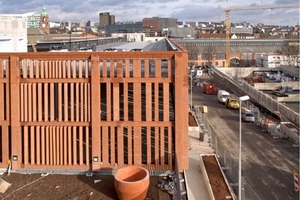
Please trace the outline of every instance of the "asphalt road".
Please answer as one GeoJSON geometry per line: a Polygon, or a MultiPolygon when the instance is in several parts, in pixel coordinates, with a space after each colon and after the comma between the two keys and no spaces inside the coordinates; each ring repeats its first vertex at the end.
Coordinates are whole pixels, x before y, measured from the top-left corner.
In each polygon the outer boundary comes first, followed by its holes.
{"type": "MultiPolygon", "coordinates": [[[[274,138],[268,133],[262,130],[260,126],[254,123],[250,123],[242,122],[242,176],[244,176],[247,182],[252,188],[261,200],[294,200],[299,199],[299,193],[293,192],[294,186],[293,170],[299,171],[299,147],[294,147],[290,141],[284,139],[274,138]]],[[[201,87],[193,87],[193,105],[204,105],[208,107],[208,111],[207,116],[219,140],[227,149],[230,153],[231,157],[235,158],[238,164],[239,123],[239,110],[230,110],[218,102],[216,95],[210,95],[204,94],[201,87]]],[[[246,199],[253,199],[255,198],[249,197],[246,192],[246,199]]]]}

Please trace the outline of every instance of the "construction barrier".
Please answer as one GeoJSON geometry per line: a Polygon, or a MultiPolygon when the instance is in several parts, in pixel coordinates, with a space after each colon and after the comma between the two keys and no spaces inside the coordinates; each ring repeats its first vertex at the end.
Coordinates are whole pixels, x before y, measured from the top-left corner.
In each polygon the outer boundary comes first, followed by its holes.
{"type": "Polygon", "coordinates": [[[295,171],[293,171],[294,177],[294,192],[299,192],[299,182],[297,181],[299,181],[298,177],[298,173],[295,171]]]}

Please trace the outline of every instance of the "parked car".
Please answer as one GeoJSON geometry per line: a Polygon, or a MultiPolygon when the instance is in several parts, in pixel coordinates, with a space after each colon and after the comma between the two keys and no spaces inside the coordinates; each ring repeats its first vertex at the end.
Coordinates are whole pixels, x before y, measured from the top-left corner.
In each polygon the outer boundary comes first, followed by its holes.
{"type": "Polygon", "coordinates": [[[230,97],[226,99],[225,104],[227,108],[232,109],[239,109],[239,105],[240,107],[239,102],[236,98],[234,98],[230,97]]]}
{"type": "Polygon", "coordinates": [[[247,113],[242,114],[242,120],[245,122],[250,122],[254,123],[255,122],[255,118],[254,114],[250,112],[245,112],[247,113]]]}

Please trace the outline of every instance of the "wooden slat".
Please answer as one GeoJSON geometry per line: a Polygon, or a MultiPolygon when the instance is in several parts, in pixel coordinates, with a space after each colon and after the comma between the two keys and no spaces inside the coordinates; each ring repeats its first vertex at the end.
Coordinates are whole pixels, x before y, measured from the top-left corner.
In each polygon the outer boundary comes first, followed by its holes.
{"type": "Polygon", "coordinates": [[[56,105],[58,108],[58,121],[62,121],[63,113],[63,104],[62,99],[63,93],[62,84],[60,83],[56,84],[58,85],[58,98],[57,96],[58,100],[58,105],[56,105]]]}
{"type": "Polygon", "coordinates": [[[32,127],[31,125],[30,130],[30,136],[29,134],[30,138],[30,162],[32,165],[35,164],[35,133],[34,135],[35,131],[35,127],[32,127]]]}
{"type": "Polygon", "coordinates": [[[78,77],[81,78],[82,78],[82,71],[83,69],[82,60],[79,60],[78,63],[78,77]]]}
{"type": "Polygon", "coordinates": [[[24,84],[24,121],[28,121],[28,84],[24,84]]]}
{"type": "Polygon", "coordinates": [[[154,143],[155,157],[154,155],[155,159],[155,166],[157,167],[159,164],[159,127],[155,127],[155,134],[154,138],[155,137],[154,139],[155,143],[154,143]]]}
{"type": "Polygon", "coordinates": [[[141,146],[142,148],[141,143],[141,127],[134,127],[134,150],[133,148],[134,152],[134,163],[132,164],[140,166],[142,163],[142,155],[141,146]]]}
{"type": "Polygon", "coordinates": [[[168,167],[169,165],[168,169],[172,169],[173,165],[173,164],[172,160],[173,162],[172,143],[173,139],[172,134],[172,128],[170,125],[168,128],[168,167]]]}
{"type": "MultiPolygon", "coordinates": [[[[11,96],[9,95],[10,93],[10,84],[6,84],[6,103],[7,105],[11,105],[11,96]]],[[[11,118],[11,113],[10,106],[6,106],[6,120],[12,119],[11,118]]],[[[18,121],[20,119],[19,117],[18,121]]],[[[19,108],[20,110],[20,107],[19,108]]]]}
{"type": "Polygon", "coordinates": [[[48,83],[45,83],[44,86],[44,121],[49,121],[48,112],[49,105],[48,102],[48,83]]]}
{"type": "Polygon", "coordinates": [[[2,135],[1,133],[2,137],[1,139],[2,145],[1,143],[2,153],[2,161],[3,163],[7,162],[10,158],[9,157],[9,149],[11,145],[9,142],[9,131],[8,126],[2,126],[2,135]]]}
{"type": "Polygon", "coordinates": [[[72,69],[72,78],[76,78],[76,62],[78,61],[74,60],[72,62],[72,67],[71,65],[72,69]]]}
{"type": "Polygon", "coordinates": [[[40,133],[41,135],[40,131],[41,129],[40,127],[36,127],[35,136],[36,134],[35,138],[36,137],[35,143],[36,149],[36,164],[39,165],[41,164],[41,142],[40,133]]]}
{"type": "Polygon", "coordinates": [[[147,161],[148,167],[151,163],[151,154],[152,156],[151,151],[151,145],[152,147],[151,138],[151,127],[148,126],[146,131],[147,137],[146,135],[147,141],[147,161]]]}
{"type": "Polygon", "coordinates": [[[163,83],[163,117],[164,121],[169,121],[169,114],[170,112],[169,105],[170,107],[169,103],[170,95],[169,97],[169,92],[170,88],[169,87],[169,83],[163,83]]]}
{"type": "Polygon", "coordinates": [[[152,121],[152,89],[151,85],[153,84],[150,83],[146,83],[146,121],[152,121]]]}
{"type": "Polygon", "coordinates": [[[32,85],[32,121],[37,121],[37,85],[38,84],[34,83],[32,85]]]}
{"type": "Polygon", "coordinates": [[[47,126],[46,129],[46,142],[45,140],[46,144],[46,165],[49,165],[50,163],[50,127],[47,126]]]}
{"type": "MultiPolygon", "coordinates": [[[[86,145],[86,151],[85,149],[86,155],[85,155],[86,157],[86,163],[84,164],[88,165],[89,164],[90,156],[90,151],[89,147],[90,143],[90,136],[89,127],[86,127],[86,131],[84,132],[86,132],[85,137],[86,135],[85,139],[86,145]]],[[[99,159],[100,161],[100,158],[99,159]]]]}
{"type": "Polygon", "coordinates": [[[107,89],[106,94],[106,102],[107,114],[106,112],[107,116],[107,121],[111,121],[112,120],[111,111],[111,83],[107,83],[106,86],[106,91],[107,89]]]}
{"type": "Polygon", "coordinates": [[[76,85],[75,100],[76,104],[75,102],[76,108],[76,120],[74,121],[79,122],[80,120],[79,116],[80,110],[80,106],[79,108],[80,102],[80,98],[79,87],[79,83],[76,83],[75,87],[76,85]]]}
{"type": "Polygon", "coordinates": [[[74,107],[74,83],[71,83],[70,86],[70,91],[71,89],[70,94],[70,121],[73,122],[74,120],[74,112],[75,114],[74,107]]]}
{"type": "Polygon", "coordinates": [[[42,97],[42,84],[40,83],[38,83],[38,92],[37,90],[38,95],[36,96],[38,96],[38,100],[37,102],[38,106],[37,107],[38,117],[38,121],[42,121],[43,119],[43,115],[42,117],[43,112],[42,97]]]}
{"type": "Polygon", "coordinates": [[[159,149],[160,153],[160,165],[164,166],[164,148],[165,148],[164,144],[165,140],[164,135],[164,127],[159,127],[160,141],[159,147],[160,151],[159,149]]]}
{"type": "Polygon", "coordinates": [[[50,163],[48,164],[53,165],[54,163],[54,156],[53,154],[54,150],[53,146],[54,146],[53,142],[54,144],[54,134],[53,127],[49,127],[49,148],[50,146],[49,153],[50,151],[49,159],[50,163]]]}
{"type": "Polygon", "coordinates": [[[28,115],[28,121],[32,121],[32,102],[33,104],[32,99],[32,84],[27,84],[28,92],[27,90],[28,94],[27,93],[28,97],[28,105],[27,103],[28,107],[27,111],[28,115]]]}
{"type": "Polygon", "coordinates": [[[108,164],[109,164],[108,159],[108,153],[109,155],[108,148],[108,127],[103,127],[102,125],[101,135],[102,133],[102,152],[103,150],[102,155],[103,156],[102,159],[103,165],[108,164]]]}
{"type": "Polygon", "coordinates": [[[110,129],[110,156],[111,160],[110,162],[113,167],[116,163],[115,162],[115,152],[116,154],[115,147],[115,142],[116,144],[115,137],[115,131],[114,127],[110,127],[109,131],[110,129]]]}
{"type": "Polygon", "coordinates": [[[84,83],[80,83],[80,91],[79,95],[80,99],[79,102],[80,100],[80,116],[79,121],[84,121],[84,106],[85,108],[84,99],[84,93],[85,95],[84,88],[84,83]]]}
{"type": "Polygon", "coordinates": [[[40,78],[40,66],[41,68],[40,64],[41,66],[41,61],[37,60],[35,60],[36,64],[35,73],[35,78],[40,78]]]}
{"type": "Polygon", "coordinates": [[[154,90],[154,106],[155,114],[154,112],[155,121],[159,121],[159,83],[158,83],[153,84],[155,85],[154,90]]]}
{"type": "Polygon", "coordinates": [[[68,164],[71,165],[72,165],[73,154],[72,149],[72,127],[68,127],[68,131],[67,129],[68,133],[68,164]]]}
{"type": "Polygon", "coordinates": [[[23,148],[24,156],[24,165],[27,166],[29,161],[29,155],[28,148],[29,150],[28,143],[28,128],[29,127],[25,126],[23,128],[23,140],[24,150],[23,148]]]}
{"type": "Polygon", "coordinates": [[[119,89],[120,91],[119,84],[119,83],[113,83],[113,121],[119,121],[120,119],[120,96],[119,89]]]}
{"type": "Polygon", "coordinates": [[[79,165],[83,165],[83,128],[81,125],[79,128],[79,165]]]}
{"type": "Polygon", "coordinates": [[[63,165],[67,165],[68,163],[68,158],[70,155],[68,153],[68,134],[67,130],[68,130],[66,126],[64,126],[63,129],[63,165]]]}
{"type": "Polygon", "coordinates": [[[124,86],[123,90],[124,100],[122,101],[124,101],[123,105],[124,103],[124,109],[123,107],[124,113],[124,121],[128,121],[128,116],[129,112],[128,105],[128,83],[124,83],[123,86],[124,86]]]}
{"type": "Polygon", "coordinates": [[[40,69],[41,75],[40,73],[40,78],[45,78],[45,61],[41,61],[40,69]]]}
{"type": "Polygon", "coordinates": [[[117,145],[118,151],[116,152],[117,154],[118,159],[117,162],[119,166],[124,164],[124,140],[123,127],[118,126],[117,129],[117,143],[118,141],[117,145]]]}
{"type": "Polygon", "coordinates": [[[88,116],[88,110],[89,106],[88,97],[88,84],[86,83],[84,83],[84,101],[83,106],[84,104],[84,111],[83,109],[84,114],[84,118],[83,120],[84,122],[88,122],[89,121],[88,116]]]}
{"type": "Polygon", "coordinates": [[[128,149],[127,147],[128,151],[128,165],[132,165],[133,163],[132,157],[133,153],[132,155],[133,147],[132,141],[133,135],[133,130],[131,129],[133,129],[130,125],[128,128],[128,149]]]}
{"type": "Polygon", "coordinates": [[[45,150],[46,146],[45,144],[46,142],[46,127],[42,126],[41,129],[41,164],[46,164],[46,156],[47,158],[46,153],[46,148],[45,150]]]}
{"type": "Polygon", "coordinates": [[[73,147],[73,165],[76,165],[77,163],[77,132],[76,127],[72,127],[73,131],[72,129],[72,133],[73,141],[72,139],[73,147]]]}
{"type": "Polygon", "coordinates": [[[50,98],[51,96],[50,101],[50,121],[54,121],[55,117],[55,96],[54,87],[54,83],[50,83],[50,98]]]}
{"type": "Polygon", "coordinates": [[[68,102],[69,101],[68,96],[69,93],[68,88],[68,84],[66,83],[62,84],[64,85],[64,91],[63,89],[64,93],[63,91],[64,95],[64,120],[65,122],[68,121],[69,113],[68,115],[69,111],[69,107],[68,102]]]}
{"type": "MultiPolygon", "coordinates": [[[[4,103],[5,97],[9,96],[6,94],[4,94],[4,84],[2,83],[0,83],[0,121],[3,121],[4,119],[4,114],[5,108],[4,110],[5,106],[4,103]]],[[[2,65],[1,67],[2,63],[0,59],[0,80],[2,76],[1,73],[2,75],[2,65]]],[[[7,107],[9,107],[8,105],[7,107]]]]}

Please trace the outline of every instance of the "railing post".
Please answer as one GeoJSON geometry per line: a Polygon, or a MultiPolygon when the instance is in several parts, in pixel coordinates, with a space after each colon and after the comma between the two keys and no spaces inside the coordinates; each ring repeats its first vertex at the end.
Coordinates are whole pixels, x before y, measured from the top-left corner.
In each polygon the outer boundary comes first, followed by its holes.
{"type": "MultiPolygon", "coordinates": [[[[17,170],[21,168],[22,154],[21,128],[20,121],[20,67],[20,63],[19,59],[20,58],[13,54],[10,58],[10,98],[9,105],[11,113],[10,117],[11,135],[11,154],[12,170],[17,170]]],[[[26,146],[23,147],[26,148],[26,146]]]]}
{"type": "Polygon", "coordinates": [[[92,55],[91,58],[92,67],[91,68],[91,115],[92,147],[92,169],[93,171],[100,170],[101,157],[100,150],[101,145],[100,136],[100,118],[101,114],[100,101],[100,78],[99,61],[99,57],[96,55],[92,55]]]}

